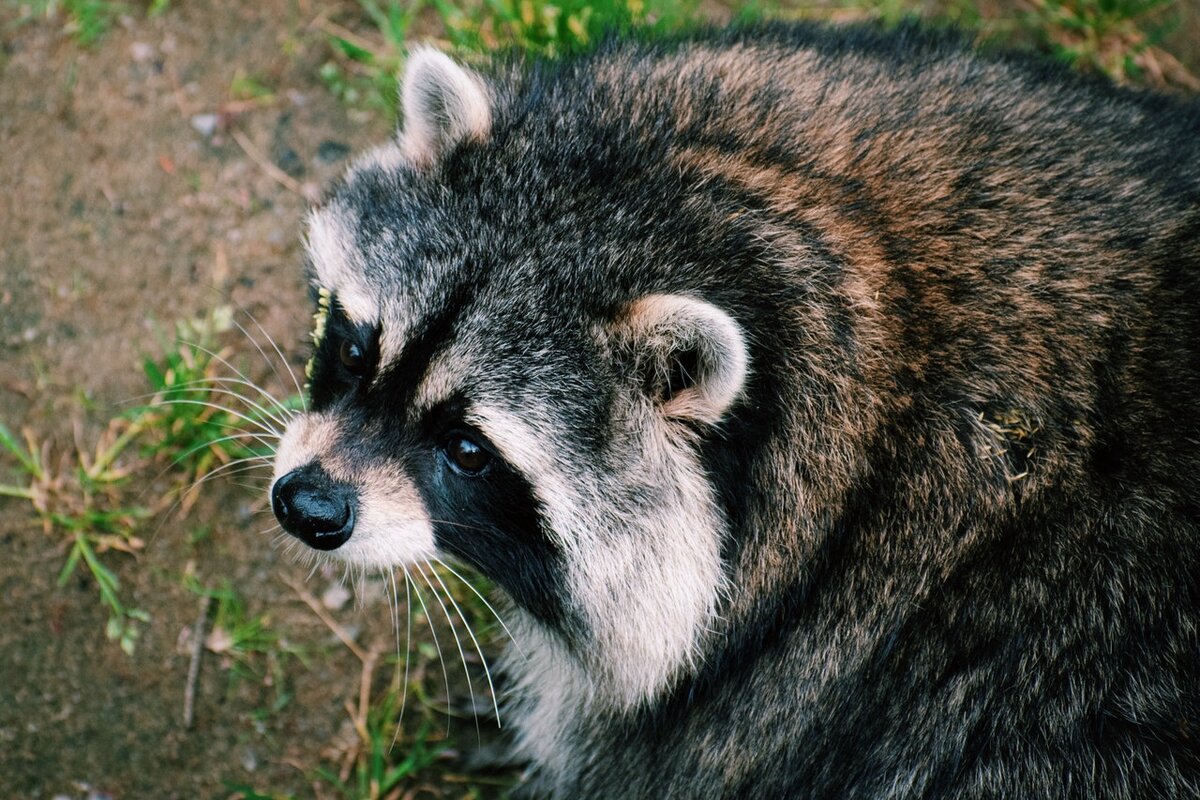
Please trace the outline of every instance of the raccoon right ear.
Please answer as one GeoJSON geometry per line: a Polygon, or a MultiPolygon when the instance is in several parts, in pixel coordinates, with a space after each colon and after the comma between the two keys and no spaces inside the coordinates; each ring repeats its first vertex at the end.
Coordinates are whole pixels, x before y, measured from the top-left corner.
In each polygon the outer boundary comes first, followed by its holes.
{"type": "Polygon", "coordinates": [[[490,133],[492,119],[490,98],[485,84],[480,77],[437,50],[426,48],[416,50],[408,59],[401,92],[403,119],[399,138],[402,151],[409,162],[417,166],[429,166],[456,145],[466,140],[484,141],[490,133]]]}
{"type": "Polygon", "coordinates": [[[664,416],[713,424],[718,422],[743,389],[748,371],[747,347],[742,329],[732,317],[711,303],[680,295],[648,295],[634,302],[616,324],[632,350],[648,394],[656,402],[664,416]]]}

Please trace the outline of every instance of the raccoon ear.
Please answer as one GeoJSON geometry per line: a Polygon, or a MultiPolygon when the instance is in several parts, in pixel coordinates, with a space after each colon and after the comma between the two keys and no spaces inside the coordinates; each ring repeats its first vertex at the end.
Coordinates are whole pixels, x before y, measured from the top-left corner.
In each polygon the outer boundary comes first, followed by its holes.
{"type": "Polygon", "coordinates": [[[483,80],[475,73],[459,65],[446,55],[436,50],[426,48],[417,50],[408,59],[401,92],[403,123],[399,136],[401,148],[409,162],[421,166],[428,166],[457,144],[468,139],[483,140],[489,135],[491,124],[491,109],[489,95],[483,80]]]}
{"type": "Polygon", "coordinates": [[[617,323],[631,348],[648,393],[658,404],[665,417],[711,423],[717,423],[743,389],[748,369],[747,347],[742,329],[726,312],[707,302],[679,295],[648,295],[634,302],[617,323]]]}

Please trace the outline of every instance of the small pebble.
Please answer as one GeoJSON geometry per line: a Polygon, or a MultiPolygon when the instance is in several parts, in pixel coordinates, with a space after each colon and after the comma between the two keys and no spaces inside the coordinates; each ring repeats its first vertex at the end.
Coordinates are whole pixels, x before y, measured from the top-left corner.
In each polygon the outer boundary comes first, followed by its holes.
{"type": "Polygon", "coordinates": [[[210,113],[192,115],[190,123],[194,130],[206,138],[211,138],[216,132],[219,120],[218,115],[210,113]]]}

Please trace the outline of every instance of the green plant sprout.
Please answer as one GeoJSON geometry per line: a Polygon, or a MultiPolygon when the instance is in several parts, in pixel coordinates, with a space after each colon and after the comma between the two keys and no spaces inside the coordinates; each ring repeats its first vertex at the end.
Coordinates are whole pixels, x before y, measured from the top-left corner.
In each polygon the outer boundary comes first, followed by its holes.
{"type": "Polygon", "coordinates": [[[18,471],[28,483],[0,483],[0,495],[28,500],[47,535],[61,535],[68,545],[66,560],[58,576],[58,585],[64,586],[82,563],[97,585],[101,602],[109,614],[106,630],[107,638],[118,642],[124,653],[133,654],[141,625],[150,621],[145,611],[127,605],[120,597],[120,580],[103,562],[100,556],[110,550],[135,556],[145,545],[135,534],[137,524],[148,515],[143,508],[122,505],[118,490],[129,475],[129,470],[117,466],[117,461],[142,432],[141,424],[118,419],[110,422],[91,454],[78,445],[73,457],[65,456],[54,465],[49,441],[38,443],[32,431],[23,430],[23,442],[0,422],[0,447],[16,461],[18,471]]]}

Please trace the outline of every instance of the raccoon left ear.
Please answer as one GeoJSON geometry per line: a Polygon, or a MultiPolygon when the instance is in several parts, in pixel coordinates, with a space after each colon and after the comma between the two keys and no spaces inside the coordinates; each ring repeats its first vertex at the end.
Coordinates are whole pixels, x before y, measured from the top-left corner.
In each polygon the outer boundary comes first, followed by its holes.
{"type": "Polygon", "coordinates": [[[421,166],[430,165],[456,145],[466,140],[484,140],[489,135],[492,121],[490,100],[483,80],[475,73],[459,65],[443,53],[429,48],[416,50],[408,59],[401,94],[403,121],[399,137],[402,150],[410,163],[421,166]]]}
{"type": "Polygon", "coordinates": [[[617,323],[632,349],[649,394],[658,404],[664,416],[713,424],[718,422],[743,389],[748,369],[747,347],[742,329],[732,317],[711,303],[680,295],[648,295],[634,302],[617,323]]]}

